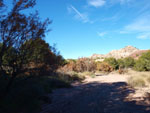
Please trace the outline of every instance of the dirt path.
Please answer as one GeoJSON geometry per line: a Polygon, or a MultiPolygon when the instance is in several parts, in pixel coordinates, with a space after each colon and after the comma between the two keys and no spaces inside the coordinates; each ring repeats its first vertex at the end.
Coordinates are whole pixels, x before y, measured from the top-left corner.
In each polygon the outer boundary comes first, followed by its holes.
{"type": "Polygon", "coordinates": [[[149,106],[140,100],[143,100],[139,98],[140,102],[138,102],[135,100],[130,100],[129,95],[134,93],[135,91],[126,84],[126,81],[127,77],[125,76],[116,75],[110,74],[112,75],[105,75],[97,76],[94,78],[87,78],[83,83],[79,84],[73,84],[73,88],[67,89],[62,89],[56,90],[50,95],[52,98],[52,104],[43,105],[43,111],[40,113],[150,113],[150,106],[149,106]]]}

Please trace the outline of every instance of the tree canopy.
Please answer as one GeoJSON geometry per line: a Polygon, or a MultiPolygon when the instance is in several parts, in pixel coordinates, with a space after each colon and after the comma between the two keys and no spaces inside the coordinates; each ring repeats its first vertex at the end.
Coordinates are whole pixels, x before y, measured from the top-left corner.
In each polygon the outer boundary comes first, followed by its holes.
{"type": "Polygon", "coordinates": [[[150,71],[150,51],[149,51],[145,53],[143,53],[143,55],[136,61],[135,68],[136,70],[141,71],[150,71]]]}
{"type": "Polygon", "coordinates": [[[10,79],[6,88],[6,92],[10,91],[10,87],[17,75],[24,74],[24,73],[29,71],[30,70],[32,66],[30,65],[31,63],[35,65],[35,67],[31,69],[38,68],[42,68],[42,72],[43,71],[47,69],[51,71],[55,71],[63,61],[63,57],[57,53],[54,48],[44,41],[45,35],[45,34],[51,30],[48,29],[48,25],[52,23],[51,22],[48,18],[43,21],[42,22],[37,11],[34,13],[28,15],[22,12],[27,9],[32,8],[35,6],[35,0],[11,0],[13,1],[11,10],[9,12],[5,10],[7,8],[3,1],[4,0],[1,0],[0,3],[0,55],[0,75],[7,75],[11,76],[11,79],[10,79]]]}

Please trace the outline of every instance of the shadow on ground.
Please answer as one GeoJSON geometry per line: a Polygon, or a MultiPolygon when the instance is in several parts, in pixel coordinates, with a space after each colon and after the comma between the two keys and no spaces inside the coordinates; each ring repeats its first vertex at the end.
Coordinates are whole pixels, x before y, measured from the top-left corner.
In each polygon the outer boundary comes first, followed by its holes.
{"type": "Polygon", "coordinates": [[[40,113],[150,113],[150,107],[147,105],[142,104],[138,105],[136,101],[129,101],[125,98],[131,93],[134,93],[134,90],[128,86],[127,85],[125,82],[109,83],[102,83],[92,82],[94,83],[90,83],[82,85],[74,86],[73,88],[67,89],[62,89],[54,91],[55,92],[51,95],[53,99],[53,100],[52,104],[43,106],[43,112],[40,113]]]}

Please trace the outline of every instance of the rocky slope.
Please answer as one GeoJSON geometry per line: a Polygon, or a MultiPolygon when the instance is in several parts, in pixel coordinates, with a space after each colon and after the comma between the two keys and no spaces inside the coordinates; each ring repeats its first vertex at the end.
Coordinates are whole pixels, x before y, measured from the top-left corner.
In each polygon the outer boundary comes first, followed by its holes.
{"type": "Polygon", "coordinates": [[[150,51],[148,50],[141,50],[137,51],[131,54],[129,57],[131,57],[135,59],[137,59],[144,53],[150,51]]]}
{"type": "Polygon", "coordinates": [[[122,58],[129,57],[130,56],[134,58],[138,58],[137,57],[141,55],[139,54],[143,54],[141,53],[148,51],[146,50],[139,50],[139,49],[132,46],[125,46],[127,47],[117,50],[113,50],[107,54],[94,54],[90,57],[93,59],[99,59],[99,61],[101,61],[106,58],[113,57],[117,59],[122,58]]]}

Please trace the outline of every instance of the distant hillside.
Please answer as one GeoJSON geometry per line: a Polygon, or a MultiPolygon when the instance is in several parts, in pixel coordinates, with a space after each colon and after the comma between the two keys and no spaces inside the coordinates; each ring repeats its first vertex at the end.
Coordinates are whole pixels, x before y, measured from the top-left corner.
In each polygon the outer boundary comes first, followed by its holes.
{"type": "Polygon", "coordinates": [[[150,51],[148,50],[141,50],[137,51],[131,54],[129,57],[131,57],[135,59],[137,59],[144,53],[150,51]]]}
{"type": "Polygon", "coordinates": [[[138,48],[131,46],[125,46],[127,47],[117,50],[113,50],[107,54],[94,54],[90,57],[93,59],[99,59],[97,60],[101,61],[106,58],[113,57],[117,59],[121,58],[130,57],[128,56],[135,58],[139,58],[137,57],[141,56],[141,54],[149,50],[139,50],[138,48]]]}

